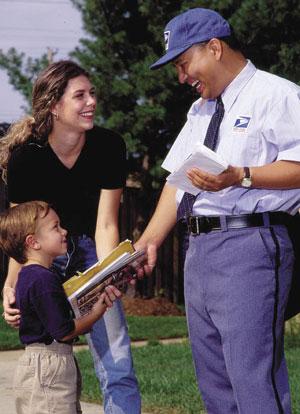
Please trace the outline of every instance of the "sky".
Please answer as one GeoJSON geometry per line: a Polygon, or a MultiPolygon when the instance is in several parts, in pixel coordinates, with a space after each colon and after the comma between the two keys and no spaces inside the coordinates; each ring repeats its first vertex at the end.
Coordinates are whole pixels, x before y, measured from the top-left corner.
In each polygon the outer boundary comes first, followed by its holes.
{"type": "MultiPolygon", "coordinates": [[[[47,52],[48,48],[56,51],[55,60],[67,58],[69,53],[79,44],[79,39],[88,36],[83,32],[81,15],[70,0],[0,0],[0,49],[4,52],[13,47],[19,52],[24,52],[27,57],[38,57],[47,52]]],[[[25,114],[21,107],[25,104],[21,94],[13,89],[4,70],[0,69],[0,122],[10,122],[15,121],[25,114]]]]}

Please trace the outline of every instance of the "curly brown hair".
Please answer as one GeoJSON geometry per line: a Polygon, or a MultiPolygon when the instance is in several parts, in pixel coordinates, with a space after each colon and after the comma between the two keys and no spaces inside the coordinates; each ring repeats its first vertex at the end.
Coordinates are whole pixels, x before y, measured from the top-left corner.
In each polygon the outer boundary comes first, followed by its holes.
{"type": "Polygon", "coordinates": [[[0,141],[0,167],[5,180],[8,161],[13,150],[17,146],[22,145],[30,139],[32,139],[42,144],[46,142],[49,134],[52,130],[53,126],[53,114],[50,112],[53,107],[61,98],[65,90],[70,79],[83,75],[89,78],[89,73],[74,62],[69,60],[63,60],[51,64],[40,73],[33,85],[32,104],[32,116],[28,116],[11,125],[6,134],[0,141]]]}

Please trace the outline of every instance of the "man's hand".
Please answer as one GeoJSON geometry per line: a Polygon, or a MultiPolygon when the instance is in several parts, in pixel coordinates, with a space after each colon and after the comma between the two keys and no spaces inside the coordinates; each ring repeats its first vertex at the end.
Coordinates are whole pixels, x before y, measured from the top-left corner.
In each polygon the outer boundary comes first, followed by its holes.
{"type": "Polygon", "coordinates": [[[236,167],[230,166],[224,171],[218,175],[210,174],[204,171],[197,168],[193,168],[187,172],[187,177],[191,180],[192,184],[201,190],[215,192],[234,185],[239,185],[244,175],[244,170],[240,167],[236,167]]]}
{"type": "Polygon", "coordinates": [[[157,248],[155,244],[150,243],[146,245],[141,245],[138,240],[138,242],[134,246],[136,250],[140,250],[141,249],[145,250],[146,254],[146,261],[142,263],[141,267],[136,268],[137,278],[141,279],[145,276],[150,276],[155,266],[157,259],[157,248]]]}
{"type": "Polygon", "coordinates": [[[15,328],[17,329],[19,328],[20,320],[20,313],[19,309],[14,308],[13,306],[15,303],[15,292],[14,288],[7,286],[6,285],[3,289],[3,305],[4,309],[3,316],[5,320],[10,326],[15,328]]]}

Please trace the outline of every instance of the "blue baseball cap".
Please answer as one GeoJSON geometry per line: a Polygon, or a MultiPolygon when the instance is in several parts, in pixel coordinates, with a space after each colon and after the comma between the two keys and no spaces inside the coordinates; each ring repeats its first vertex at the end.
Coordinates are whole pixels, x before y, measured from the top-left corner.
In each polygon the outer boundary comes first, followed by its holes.
{"type": "Polygon", "coordinates": [[[166,26],[164,32],[165,48],[166,54],[149,67],[152,69],[157,69],[173,60],[188,49],[195,44],[207,41],[213,38],[220,38],[228,36],[232,33],[228,22],[218,13],[210,9],[198,8],[193,8],[173,18],[166,26]]]}

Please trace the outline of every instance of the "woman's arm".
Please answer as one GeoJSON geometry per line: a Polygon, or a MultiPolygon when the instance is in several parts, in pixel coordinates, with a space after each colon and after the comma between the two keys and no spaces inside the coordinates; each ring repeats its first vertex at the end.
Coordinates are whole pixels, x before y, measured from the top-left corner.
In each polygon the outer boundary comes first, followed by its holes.
{"type": "Polygon", "coordinates": [[[7,278],[6,278],[3,289],[3,303],[4,313],[3,315],[5,320],[9,325],[18,329],[20,317],[20,310],[13,307],[15,303],[15,288],[17,281],[19,272],[22,266],[13,259],[10,259],[9,261],[7,278]]]}
{"type": "Polygon", "coordinates": [[[119,229],[118,225],[119,211],[120,201],[123,188],[109,190],[105,189],[101,190],[100,198],[98,208],[96,228],[95,234],[95,238],[97,254],[99,260],[103,259],[106,256],[118,245],[119,241],[119,229]]]}
{"type": "Polygon", "coordinates": [[[8,271],[6,279],[4,284],[4,288],[10,289],[14,290],[18,279],[18,274],[22,266],[22,265],[15,261],[14,259],[10,258],[9,260],[8,267],[8,271]]]}
{"type": "MultiPolygon", "coordinates": [[[[11,257],[9,260],[7,277],[6,278],[3,289],[3,300],[4,316],[3,314],[5,320],[9,325],[18,329],[20,317],[20,310],[13,307],[15,303],[15,287],[18,279],[18,275],[21,268],[21,265],[13,259],[11,257]]],[[[16,206],[18,204],[10,203],[10,207],[16,206]]]]}

